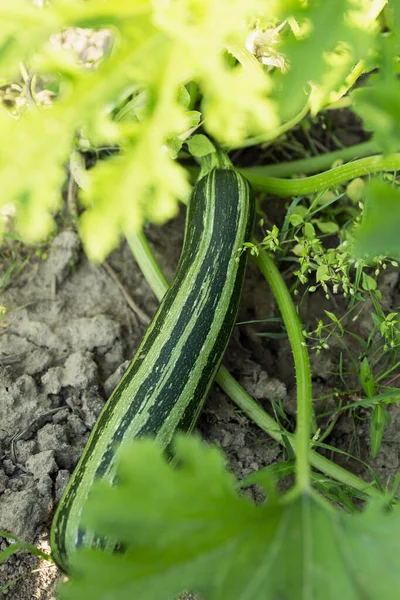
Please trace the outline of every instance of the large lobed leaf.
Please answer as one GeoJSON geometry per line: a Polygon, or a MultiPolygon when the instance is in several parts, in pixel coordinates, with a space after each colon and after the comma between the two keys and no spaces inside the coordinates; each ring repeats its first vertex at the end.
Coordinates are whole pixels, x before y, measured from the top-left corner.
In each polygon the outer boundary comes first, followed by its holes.
{"type": "Polygon", "coordinates": [[[196,439],[180,437],[176,440],[175,447],[179,468],[172,468],[153,441],[138,441],[125,451],[120,462],[120,484],[115,489],[98,483],[89,501],[86,520],[100,532],[120,539],[127,549],[126,554],[110,555],[97,550],[87,550],[76,553],[72,578],[60,591],[61,600],[134,600],[168,600],[186,589],[198,592],[207,600],[376,600],[397,598],[400,581],[400,512],[398,508],[389,513],[372,506],[357,517],[338,512],[313,493],[279,499],[273,495],[265,504],[257,506],[238,492],[237,482],[225,468],[223,457],[217,449],[208,447],[196,439]]]}
{"type": "Polygon", "coordinates": [[[121,154],[119,158],[97,166],[90,175],[84,201],[86,209],[82,219],[81,231],[89,256],[100,261],[114,248],[123,229],[138,228],[146,218],[161,223],[176,213],[178,200],[188,197],[189,188],[184,171],[169,156],[166,144],[192,127],[194,113],[180,102],[181,87],[191,80],[199,80],[208,98],[204,105],[207,126],[220,140],[237,141],[248,134],[277,124],[274,106],[267,97],[269,76],[258,69],[253,80],[242,68],[231,72],[220,56],[226,44],[243,44],[246,31],[242,26],[249,17],[252,21],[262,3],[258,0],[244,3],[240,0],[180,0],[174,3],[154,2],[147,0],[93,0],[87,3],[76,0],[59,0],[41,9],[32,5],[29,0],[15,0],[11,11],[9,1],[0,0],[0,82],[18,74],[19,61],[29,58],[29,66],[46,81],[57,81],[57,97],[52,107],[45,110],[27,104],[23,114],[13,115],[0,105],[0,186],[3,191],[0,204],[15,203],[19,230],[28,241],[35,241],[47,235],[52,224],[52,217],[59,207],[66,174],[64,165],[68,164],[75,136],[84,134],[96,145],[119,144],[121,154]],[[110,28],[113,46],[94,72],[76,64],[48,45],[49,37],[67,27],[110,28]],[[135,122],[112,122],[112,110],[133,89],[146,91],[147,102],[140,126],[135,122]]]}
{"type": "MultiPolygon", "coordinates": [[[[176,213],[178,200],[187,197],[189,190],[184,173],[164,151],[173,140],[177,140],[175,153],[180,149],[180,141],[193,126],[193,106],[183,106],[179,98],[184,85],[192,81],[198,86],[204,129],[220,142],[234,146],[253,135],[270,136],[279,124],[278,113],[289,118],[304,105],[310,81],[314,87],[312,107],[315,111],[325,104],[331,91],[339,89],[353,65],[374,50],[373,28],[356,15],[370,12],[371,0],[304,1],[300,0],[268,0],[268,12],[264,0],[89,0],[54,0],[39,8],[27,0],[0,0],[0,83],[6,83],[18,76],[20,61],[39,76],[40,85],[48,84],[57,95],[51,108],[37,109],[28,102],[18,118],[0,105],[0,169],[1,205],[12,202],[16,205],[20,232],[32,242],[48,234],[60,202],[68,163],[77,136],[88,138],[93,145],[119,145],[121,157],[95,167],[89,177],[90,183],[84,197],[85,212],[82,218],[81,231],[89,257],[100,261],[116,246],[123,228],[139,227],[146,218],[160,223],[176,213]],[[96,69],[91,71],[49,46],[49,37],[69,27],[110,29],[111,46],[96,69]],[[304,36],[296,39],[286,27],[275,50],[285,53],[289,67],[285,75],[263,69],[246,48],[246,36],[259,19],[267,28],[291,15],[296,16],[304,36]],[[113,121],[113,111],[133,90],[141,91],[146,99],[140,115],[140,127],[133,112],[130,120],[113,121]],[[233,68],[227,57],[229,53],[243,61],[233,68]]],[[[387,119],[392,130],[397,120],[392,110],[387,119]]],[[[22,105],[26,90],[21,92],[22,105]]],[[[381,106],[387,114],[387,103],[381,106]]]]}
{"type": "Polygon", "coordinates": [[[316,0],[312,2],[288,2],[288,11],[297,17],[301,30],[296,37],[288,35],[281,49],[291,67],[286,74],[279,77],[282,88],[278,95],[281,114],[286,118],[290,118],[300,110],[304,103],[304,97],[298,91],[312,88],[311,97],[311,107],[315,113],[328,102],[330,93],[342,87],[352,68],[361,60],[365,59],[373,50],[373,38],[370,29],[373,24],[363,23],[362,16],[367,9],[368,1],[353,2],[352,0],[344,0],[326,1],[316,0]]]}

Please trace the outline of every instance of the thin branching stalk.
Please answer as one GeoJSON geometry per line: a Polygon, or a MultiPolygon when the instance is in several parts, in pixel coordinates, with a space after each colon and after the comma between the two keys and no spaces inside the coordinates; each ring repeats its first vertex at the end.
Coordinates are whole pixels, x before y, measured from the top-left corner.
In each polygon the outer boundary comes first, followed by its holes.
{"type": "Polygon", "coordinates": [[[296,470],[297,484],[301,492],[308,490],[310,485],[310,456],[309,458],[312,411],[312,393],[311,370],[308,352],[299,317],[287,287],[280,273],[271,257],[265,251],[260,250],[256,260],[258,267],[265,278],[272,292],[283,319],[293,354],[297,386],[297,417],[296,440],[296,470]]]}

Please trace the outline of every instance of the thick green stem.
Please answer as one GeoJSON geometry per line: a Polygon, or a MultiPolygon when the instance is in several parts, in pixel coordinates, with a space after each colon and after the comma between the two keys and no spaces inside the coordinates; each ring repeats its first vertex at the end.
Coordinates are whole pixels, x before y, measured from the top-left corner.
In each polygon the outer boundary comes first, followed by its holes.
{"type": "Polygon", "coordinates": [[[331,188],[355,178],[372,174],[382,171],[395,171],[400,169],[400,152],[389,156],[371,156],[357,160],[316,175],[301,179],[283,179],[271,177],[265,175],[265,167],[255,167],[238,169],[249,180],[255,190],[261,191],[278,196],[287,197],[311,194],[331,188]]]}
{"type": "Polygon", "coordinates": [[[161,301],[169,287],[169,284],[157,262],[156,258],[150,248],[146,237],[144,233],[142,231],[126,234],[127,240],[136,261],[149,286],[158,300],[161,301]]]}
{"type": "Polygon", "coordinates": [[[256,260],[259,268],[269,285],[282,316],[293,353],[297,387],[297,417],[296,440],[296,466],[297,484],[301,491],[306,491],[310,484],[310,456],[309,458],[312,411],[312,392],[311,371],[308,353],[299,318],[296,309],[286,285],[276,265],[266,252],[261,250],[256,260]]]}
{"type": "Polygon", "coordinates": [[[341,161],[345,162],[352,161],[373,155],[379,152],[378,146],[372,140],[352,146],[343,148],[330,152],[297,160],[278,163],[279,164],[268,165],[261,167],[253,167],[266,176],[279,178],[290,177],[297,174],[309,175],[321,172],[330,169],[336,161],[341,161]]]}
{"type": "MultiPolygon", "coordinates": [[[[278,442],[283,444],[286,439],[295,448],[295,436],[286,431],[258,405],[256,401],[251,397],[229,373],[225,368],[221,367],[216,377],[216,381],[232,400],[244,413],[264,430],[269,435],[278,442]]],[[[161,300],[168,288],[168,283],[161,270],[153,254],[143,233],[131,233],[126,236],[132,252],[147,282],[157,298],[161,300]]],[[[310,450],[310,461],[313,466],[328,476],[369,495],[373,496],[379,495],[379,491],[370,484],[366,482],[313,451],[310,450]]]]}
{"type": "MultiPolygon", "coordinates": [[[[393,171],[400,170],[400,153],[385,157],[380,155],[367,156],[378,149],[374,142],[366,142],[361,144],[320,155],[294,161],[284,162],[279,164],[251,167],[239,169],[244,176],[250,181],[254,189],[280,196],[302,195],[317,192],[338,185],[354,178],[368,175],[383,171],[393,171]],[[300,179],[284,179],[296,174],[302,174],[306,175],[323,171],[324,169],[328,170],[313,176],[300,179]],[[328,168],[338,159],[351,162],[331,169],[328,168]]],[[[199,168],[191,165],[186,168],[194,178],[198,176],[199,168]]]]}

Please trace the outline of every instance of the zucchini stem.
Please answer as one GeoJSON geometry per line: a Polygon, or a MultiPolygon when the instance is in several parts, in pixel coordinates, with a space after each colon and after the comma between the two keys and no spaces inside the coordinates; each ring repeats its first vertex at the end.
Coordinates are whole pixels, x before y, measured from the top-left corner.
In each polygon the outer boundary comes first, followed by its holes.
{"type": "Polygon", "coordinates": [[[266,167],[252,167],[239,169],[240,172],[248,179],[255,190],[278,196],[287,197],[293,196],[306,195],[329,189],[343,183],[358,177],[371,175],[383,171],[396,171],[400,169],[400,152],[389,156],[383,156],[379,155],[366,157],[329,170],[322,173],[301,179],[286,179],[267,176],[265,174],[266,167]]]}
{"type": "Polygon", "coordinates": [[[260,249],[256,262],[261,272],[265,278],[273,294],[283,319],[293,354],[297,386],[297,407],[296,446],[296,473],[297,485],[301,493],[308,491],[310,486],[310,459],[309,455],[312,413],[312,386],[310,362],[305,339],[303,335],[300,320],[288,289],[279,271],[271,257],[264,251],[260,249]]]}
{"type": "MultiPolygon", "coordinates": [[[[341,184],[358,177],[366,176],[384,171],[395,171],[400,170],[400,153],[387,156],[378,155],[370,156],[365,156],[378,149],[373,142],[366,142],[355,146],[308,158],[271,165],[242,168],[238,169],[250,182],[254,190],[283,197],[305,195],[315,193],[341,184]],[[293,179],[284,178],[296,174],[311,174],[326,169],[338,159],[353,161],[309,177],[293,179]],[[358,160],[352,160],[358,156],[358,160]]],[[[192,178],[197,178],[200,168],[188,165],[187,170],[192,178]]]]}
{"type": "Polygon", "coordinates": [[[336,161],[348,162],[353,161],[373,155],[379,154],[379,148],[374,141],[367,141],[353,146],[341,148],[333,151],[291,161],[287,161],[274,164],[256,167],[259,173],[269,177],[276,177],[280,178],[291,177],[296,174],[309,175],[322,172],[321,171],[329,170],[336,161]]]}

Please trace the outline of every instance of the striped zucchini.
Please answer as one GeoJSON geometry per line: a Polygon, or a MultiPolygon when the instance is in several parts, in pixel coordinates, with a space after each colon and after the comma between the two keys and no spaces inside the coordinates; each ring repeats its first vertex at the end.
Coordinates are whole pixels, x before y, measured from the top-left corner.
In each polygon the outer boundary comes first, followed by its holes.
{"type": "Polygon", "coordinates": [[[167,447],[178,428],[189,432],[193,427],[223,356],[235,322],[245,272],[247,253],[238,253],[244,242],[250,240],[254,216],[253,196],[248,182],[236,170],[216,168],[212,170],[197,183],[189,203],[187,214],[184,243],[175,279],[165,296],[125,374],[107,402],[90,436],[82,456],[71,478],[62,498],[52,524],[51,537],[52,556],[61,568],[67,572],[71,553],[81,546],[94,546],[113,550],[116,544],[82,528],[81,515],[94,481],[101,478],[114,483],[116,468],[116,453],[122,443],[143,436],[153,436],[163,448],[167,447]]]}

